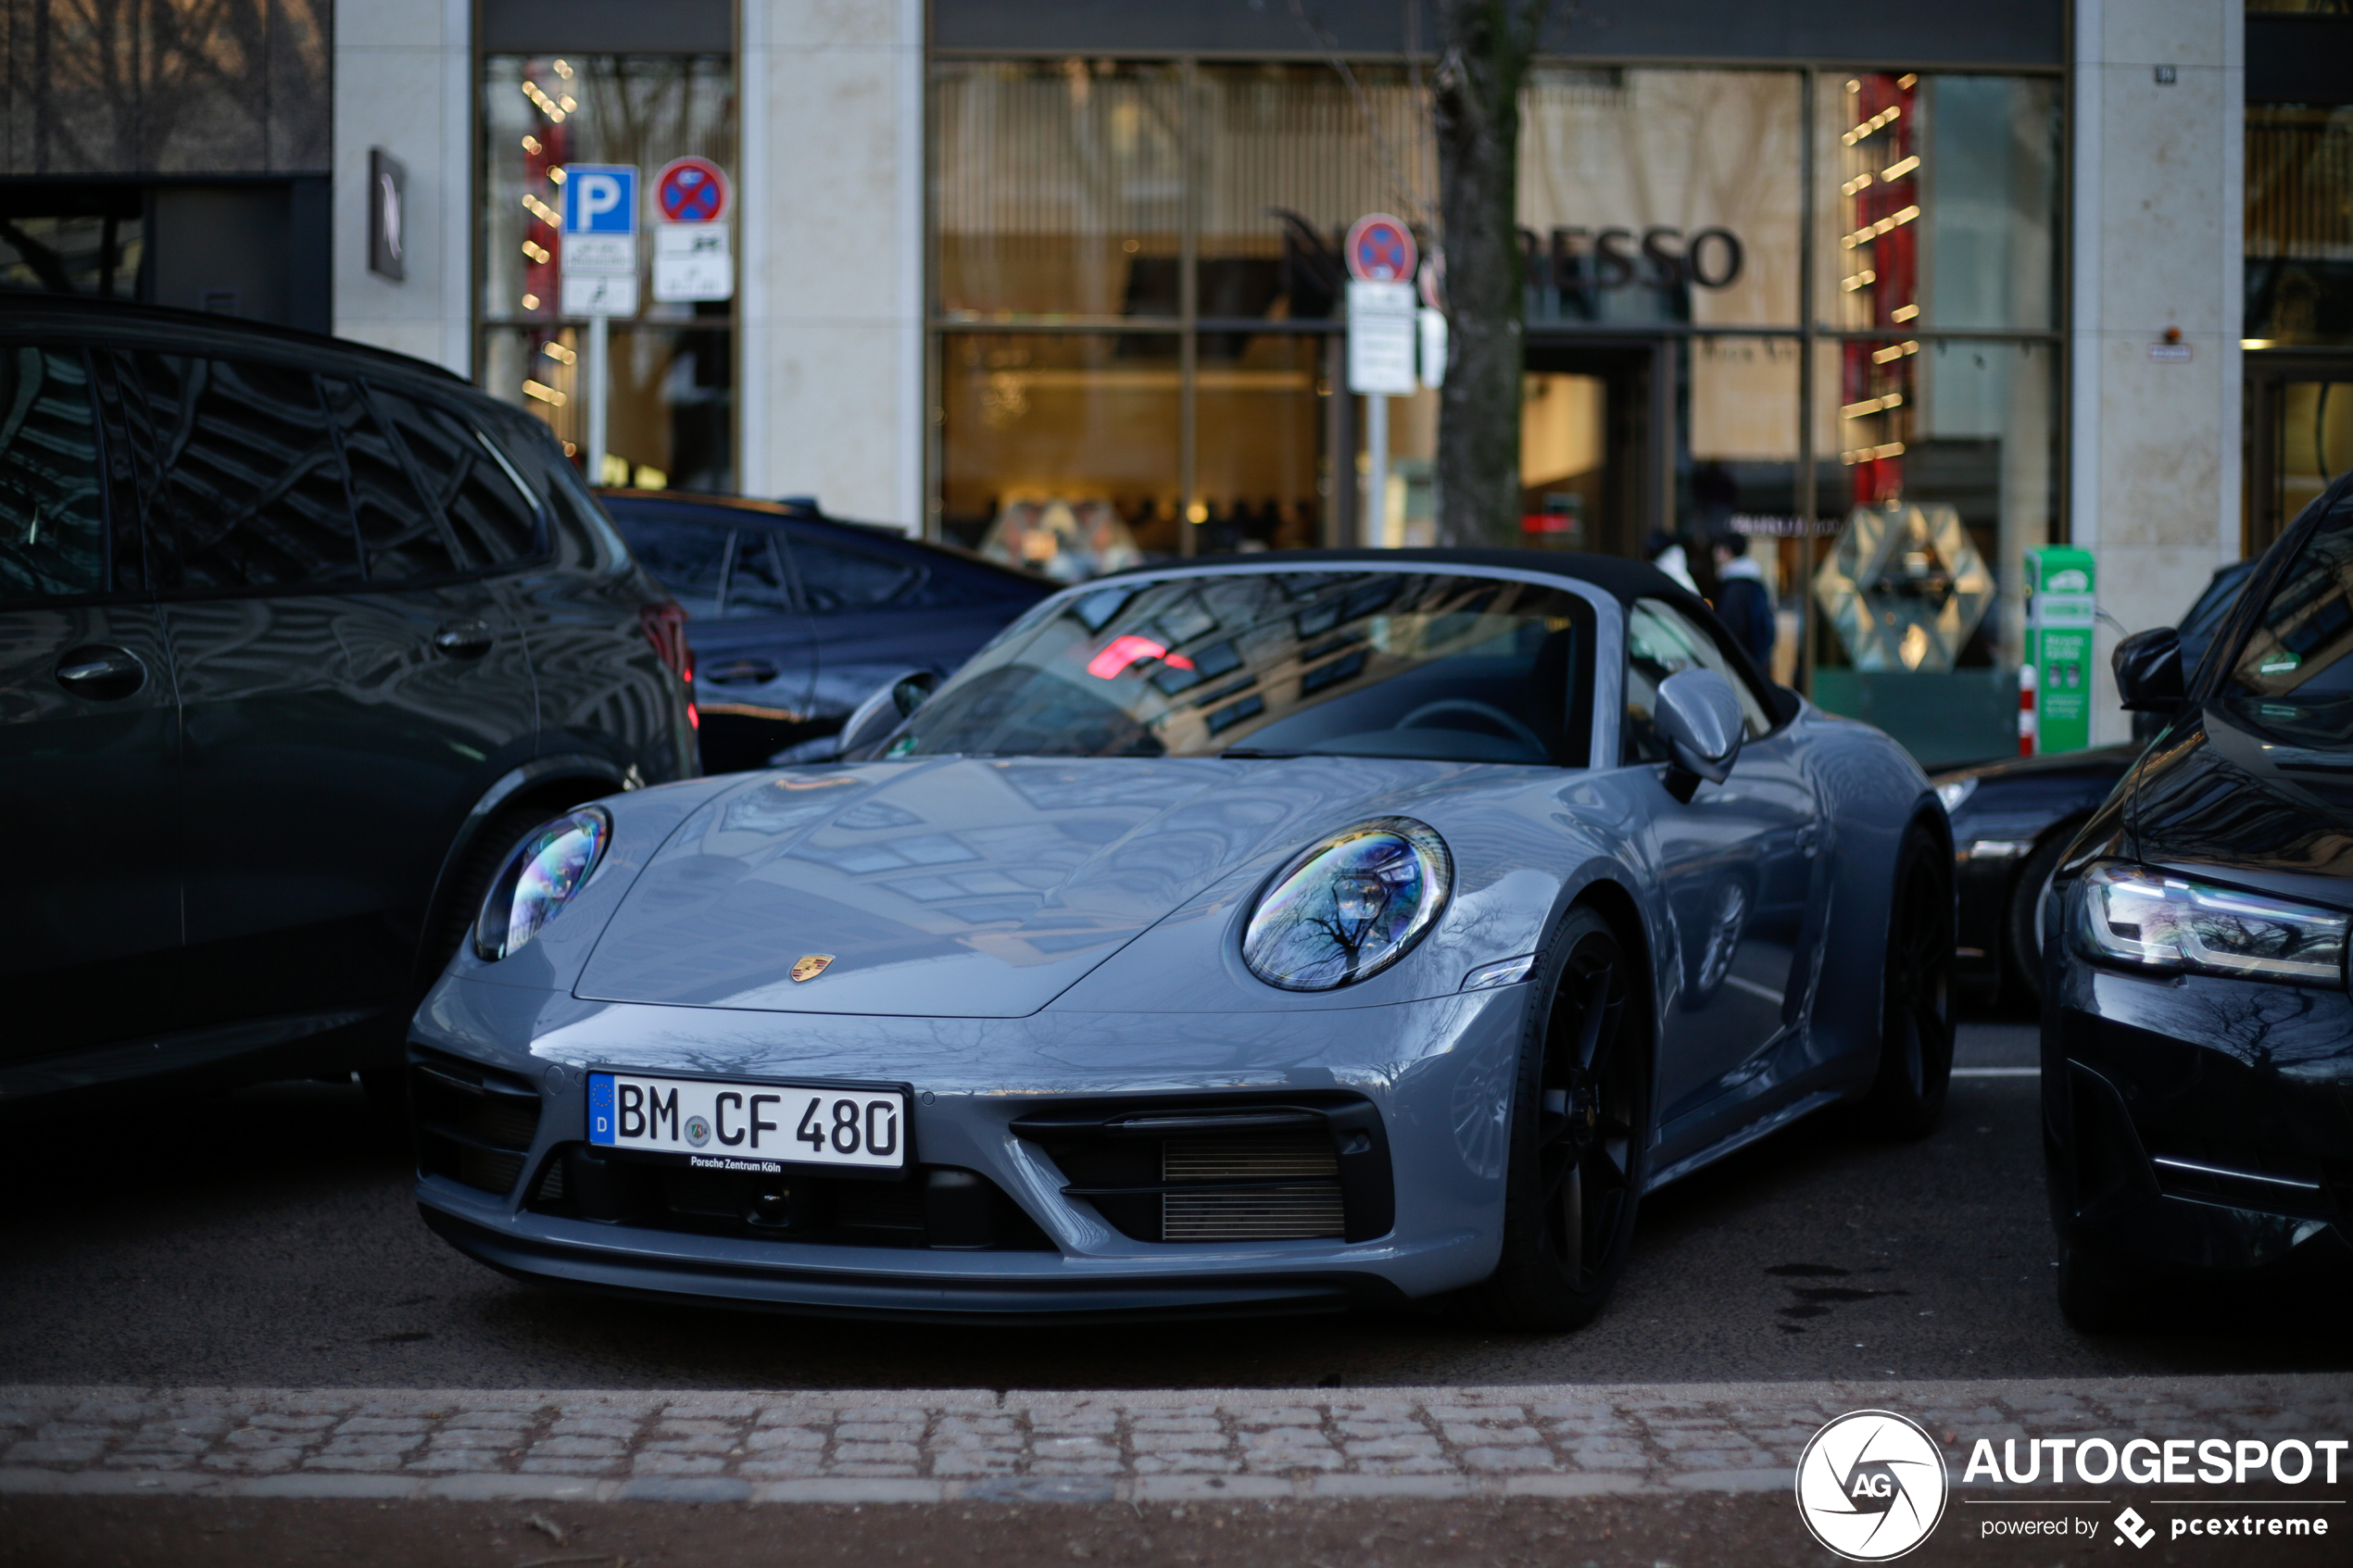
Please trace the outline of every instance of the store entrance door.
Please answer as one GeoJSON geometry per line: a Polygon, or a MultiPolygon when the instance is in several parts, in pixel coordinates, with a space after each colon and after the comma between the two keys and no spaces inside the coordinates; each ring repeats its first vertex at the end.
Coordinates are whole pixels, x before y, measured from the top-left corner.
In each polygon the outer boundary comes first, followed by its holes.
{"type": "Polygon", "coordinates": [[[1531,333],[1526,354],[1522,430],[1523,544],[1640,558],[1646,536],[1667,526],[1673,444],[1673,345],[1666,340],[1560,336],[1531,333]]]}
{"type": "Polygon", "coordinates": [[[2246,372],[2248,410],[2247,490],[2243,546],[2246,558],[2259,554],[2338,476],[2353,466],[2353,358],[2338,356],[2264,354],[2246,356],[2246,372]]]}

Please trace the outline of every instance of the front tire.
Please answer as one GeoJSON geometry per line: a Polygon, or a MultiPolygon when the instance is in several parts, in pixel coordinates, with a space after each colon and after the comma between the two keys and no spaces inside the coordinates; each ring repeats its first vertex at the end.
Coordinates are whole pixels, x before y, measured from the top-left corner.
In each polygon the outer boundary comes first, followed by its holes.
{"type": "Polygon", "coordinates": [[[1513,1089],[1502,1259],[1478,1293],[1487,1316],[1504,1327],[1556,1333],[1582,1326],[1600,1312],[1623,1269],[1630,1243],[1644,1168],[1648,1122],[1648,995],[1625,947],[1601,914],[1582,906],[1565,917],[1539,970],[1513,1089]]]}
{"type": "Polygon", "coordinates": [[[2007,918],[2009,976],[2022,997],[2039,1006],[2043,989],[2042,906],[2060,861],[2081,825],[2070,822],[2047,832],[2034,851],[2022,864],[2011,895],[2007,918]]]}
{"type": "Polygon", "coordinates": [[[1889,1136],[1909,1140],[1927,1137],[1939,1124],[1949,1086],[1955,1035],[1952,992],[1955,932],[1950,855],[1924,825],[1916,822],[1906,832],[1896,859],[1896,877],[1890,910],[1882,989],[1882,1042],[1877,1077],[1863,1108],[1868,1123],[1889,1136]]]}

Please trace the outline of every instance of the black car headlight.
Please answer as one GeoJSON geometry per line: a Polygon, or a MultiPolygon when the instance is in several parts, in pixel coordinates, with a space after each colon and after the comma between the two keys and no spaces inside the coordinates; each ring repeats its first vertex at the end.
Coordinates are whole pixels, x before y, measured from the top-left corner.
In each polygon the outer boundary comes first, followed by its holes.
{"type": "Polygon", "coordinates": [[[2110,860],[2093,863],[2077,884],[2073,927],[2078,950],[2092,959],[2161,972],[2190,972],[2310,985],[2344,985],[2348,915],[2274,897],[2204,884],[2127,862],[2110,860]]]}
{"type": "Polygon", "coordinates": [[[1442,839],[1427,825],[1407,818],[1374,819],[1327,836],[1296,855],[1271,882],[1252,910],[1242,943],[1243,960],[1255,976],[1273,986],[1298,991],[1327,990],[1369,977],[1402,959],[1440,917],[1451,891],[1452,858],[1442,839]]]}
{"type": "Polygon", "coordinates": [[[531,942],[542,927],[576,896],[598,864],[612,835],[611,819],[600,807],[580,808],[542,826],[522,844],[491,885],[474,926],[473,946],[481,959],[493,961],[510,956],[531,942]]]}

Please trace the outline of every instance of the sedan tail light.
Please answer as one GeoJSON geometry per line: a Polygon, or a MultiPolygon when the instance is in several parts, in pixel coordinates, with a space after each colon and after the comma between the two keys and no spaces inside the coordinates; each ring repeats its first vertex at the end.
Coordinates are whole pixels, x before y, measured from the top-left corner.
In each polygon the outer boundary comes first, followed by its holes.
{"type": "Polygon", "coordinates": [[[695,656],[685,632],[688,613],[675,600],[666,600],[640,608],[641,629],[664,666],[675,673],[687,687],[687,713],[691,728],[699,729],[699,716],[694,700],[693,686],[695,656]]]}

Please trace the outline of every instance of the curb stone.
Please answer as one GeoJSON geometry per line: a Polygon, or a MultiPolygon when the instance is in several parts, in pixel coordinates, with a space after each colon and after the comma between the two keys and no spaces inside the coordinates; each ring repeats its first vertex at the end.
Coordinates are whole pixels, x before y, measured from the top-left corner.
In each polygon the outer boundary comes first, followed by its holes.
{"type": "Polygon", "coordinates": [[[1437,1499],[1771,1492],[1790,1487],[1798,1453],[1822,1423],[1851,1409],[1890,1408],[1910,1414],[1960,1455],[1974,1439],[2105,1431],[2253,1436],[2284,1429],[2353,1431],[2353,1374],[2055,1380],[1886,1381],[1259,1390],[500,1391],[157,1387],[0,1387],[0,1494],[404,1500],[895,1503],[1437,1499]]]}

